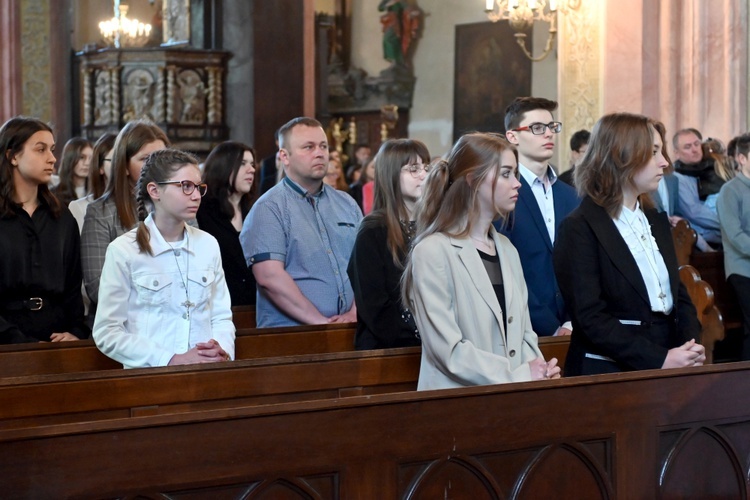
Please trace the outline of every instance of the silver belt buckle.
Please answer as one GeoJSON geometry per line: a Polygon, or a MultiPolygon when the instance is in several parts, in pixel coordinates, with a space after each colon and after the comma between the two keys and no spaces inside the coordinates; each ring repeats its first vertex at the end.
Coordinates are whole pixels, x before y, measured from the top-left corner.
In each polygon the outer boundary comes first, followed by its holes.
{"type": "Polygon", "coordinates": [[[42,309],[44,304],[42,298],[38,297],[33,297],[27,300],[27,306],[30,311],[38,311],[42,309]]]}

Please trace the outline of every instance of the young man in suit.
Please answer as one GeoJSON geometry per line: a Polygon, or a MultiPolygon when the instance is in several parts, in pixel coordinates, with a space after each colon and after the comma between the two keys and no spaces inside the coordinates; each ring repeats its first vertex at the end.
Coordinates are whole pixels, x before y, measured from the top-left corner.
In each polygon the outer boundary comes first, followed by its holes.
{"type": "Polygon", "coordinates": [[[528,302],[533,329],[540,336],[571,335],[572,326],[556,281],[552,260],[552,252],[557,229],[564,218],[577,207],[580,201],[572,187],[562,182],[557,182],[557,176],[549,162],[554,153],[556,138],[562,129],[562,123],[554,121],[553,113],[557,106],[557,102],[542,98],[522,97],[514,100],[506,109],[505,119],[506,137],[518,150],[519,170],[521,186],[515,212],[510,216],[507,227],[501,229],[516,247],[519,253],[529,294],[528,302]]]}

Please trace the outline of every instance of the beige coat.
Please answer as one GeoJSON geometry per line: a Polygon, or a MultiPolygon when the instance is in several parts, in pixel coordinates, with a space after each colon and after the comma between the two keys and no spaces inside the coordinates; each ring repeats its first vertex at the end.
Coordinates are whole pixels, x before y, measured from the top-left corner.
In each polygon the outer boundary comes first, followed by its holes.
{"type": "Polygon", "coordinates": [[[542,356],[537,344],[537,335],[532,331],[527,302],[527,290],[518,254],[507,238],[492,229],[492,236],[498,251],[506,295],[508,332],[504,332],[502,311],[480,256],[469,238],[452,238],[442,234],[429,235],[413,249],[413,281],[411,293],[411,306],[423,343],[418,389],[425,390],[525,381],[531,380],[529,361],[542,356]]]}

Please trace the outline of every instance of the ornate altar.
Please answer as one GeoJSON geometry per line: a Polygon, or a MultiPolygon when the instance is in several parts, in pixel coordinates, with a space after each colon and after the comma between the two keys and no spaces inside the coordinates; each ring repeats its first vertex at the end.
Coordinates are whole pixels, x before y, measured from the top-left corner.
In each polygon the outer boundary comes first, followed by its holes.
{"type": "Polygon", "coordinates": [[[224,115],[224,81],[229,53],[215,50],[199,50],[188,48],[160,48],[122,49],[108,48],[89,52],[82,52],[75,55],[80,68],[81,135],[93,140],[106,132],[118,132],[123,125],[133,119],[146,118],[152,120],[166,132],[174,146],[199,153],[210,151],[215,144],[229,138],[224,115]]]}

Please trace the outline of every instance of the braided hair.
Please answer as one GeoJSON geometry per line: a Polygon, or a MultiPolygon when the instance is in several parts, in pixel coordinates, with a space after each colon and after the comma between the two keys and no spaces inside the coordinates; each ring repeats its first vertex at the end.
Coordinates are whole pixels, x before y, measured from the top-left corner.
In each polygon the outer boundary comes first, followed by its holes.
{"type": "Polygon", "coordinates": [[[136,233],[136,239],[140,252],[146,252],[150,255],[154,255],[150,245],[150,232],[144,222],[154,204],[148,192],[148,184],[167,181],[171,175],[186,165],[198,165],[198,159],[191,154],[174,149],[165,149],[153,152],[147,157],[136,185],[135,192],[137,215],[139,221],[136,233]]]}

